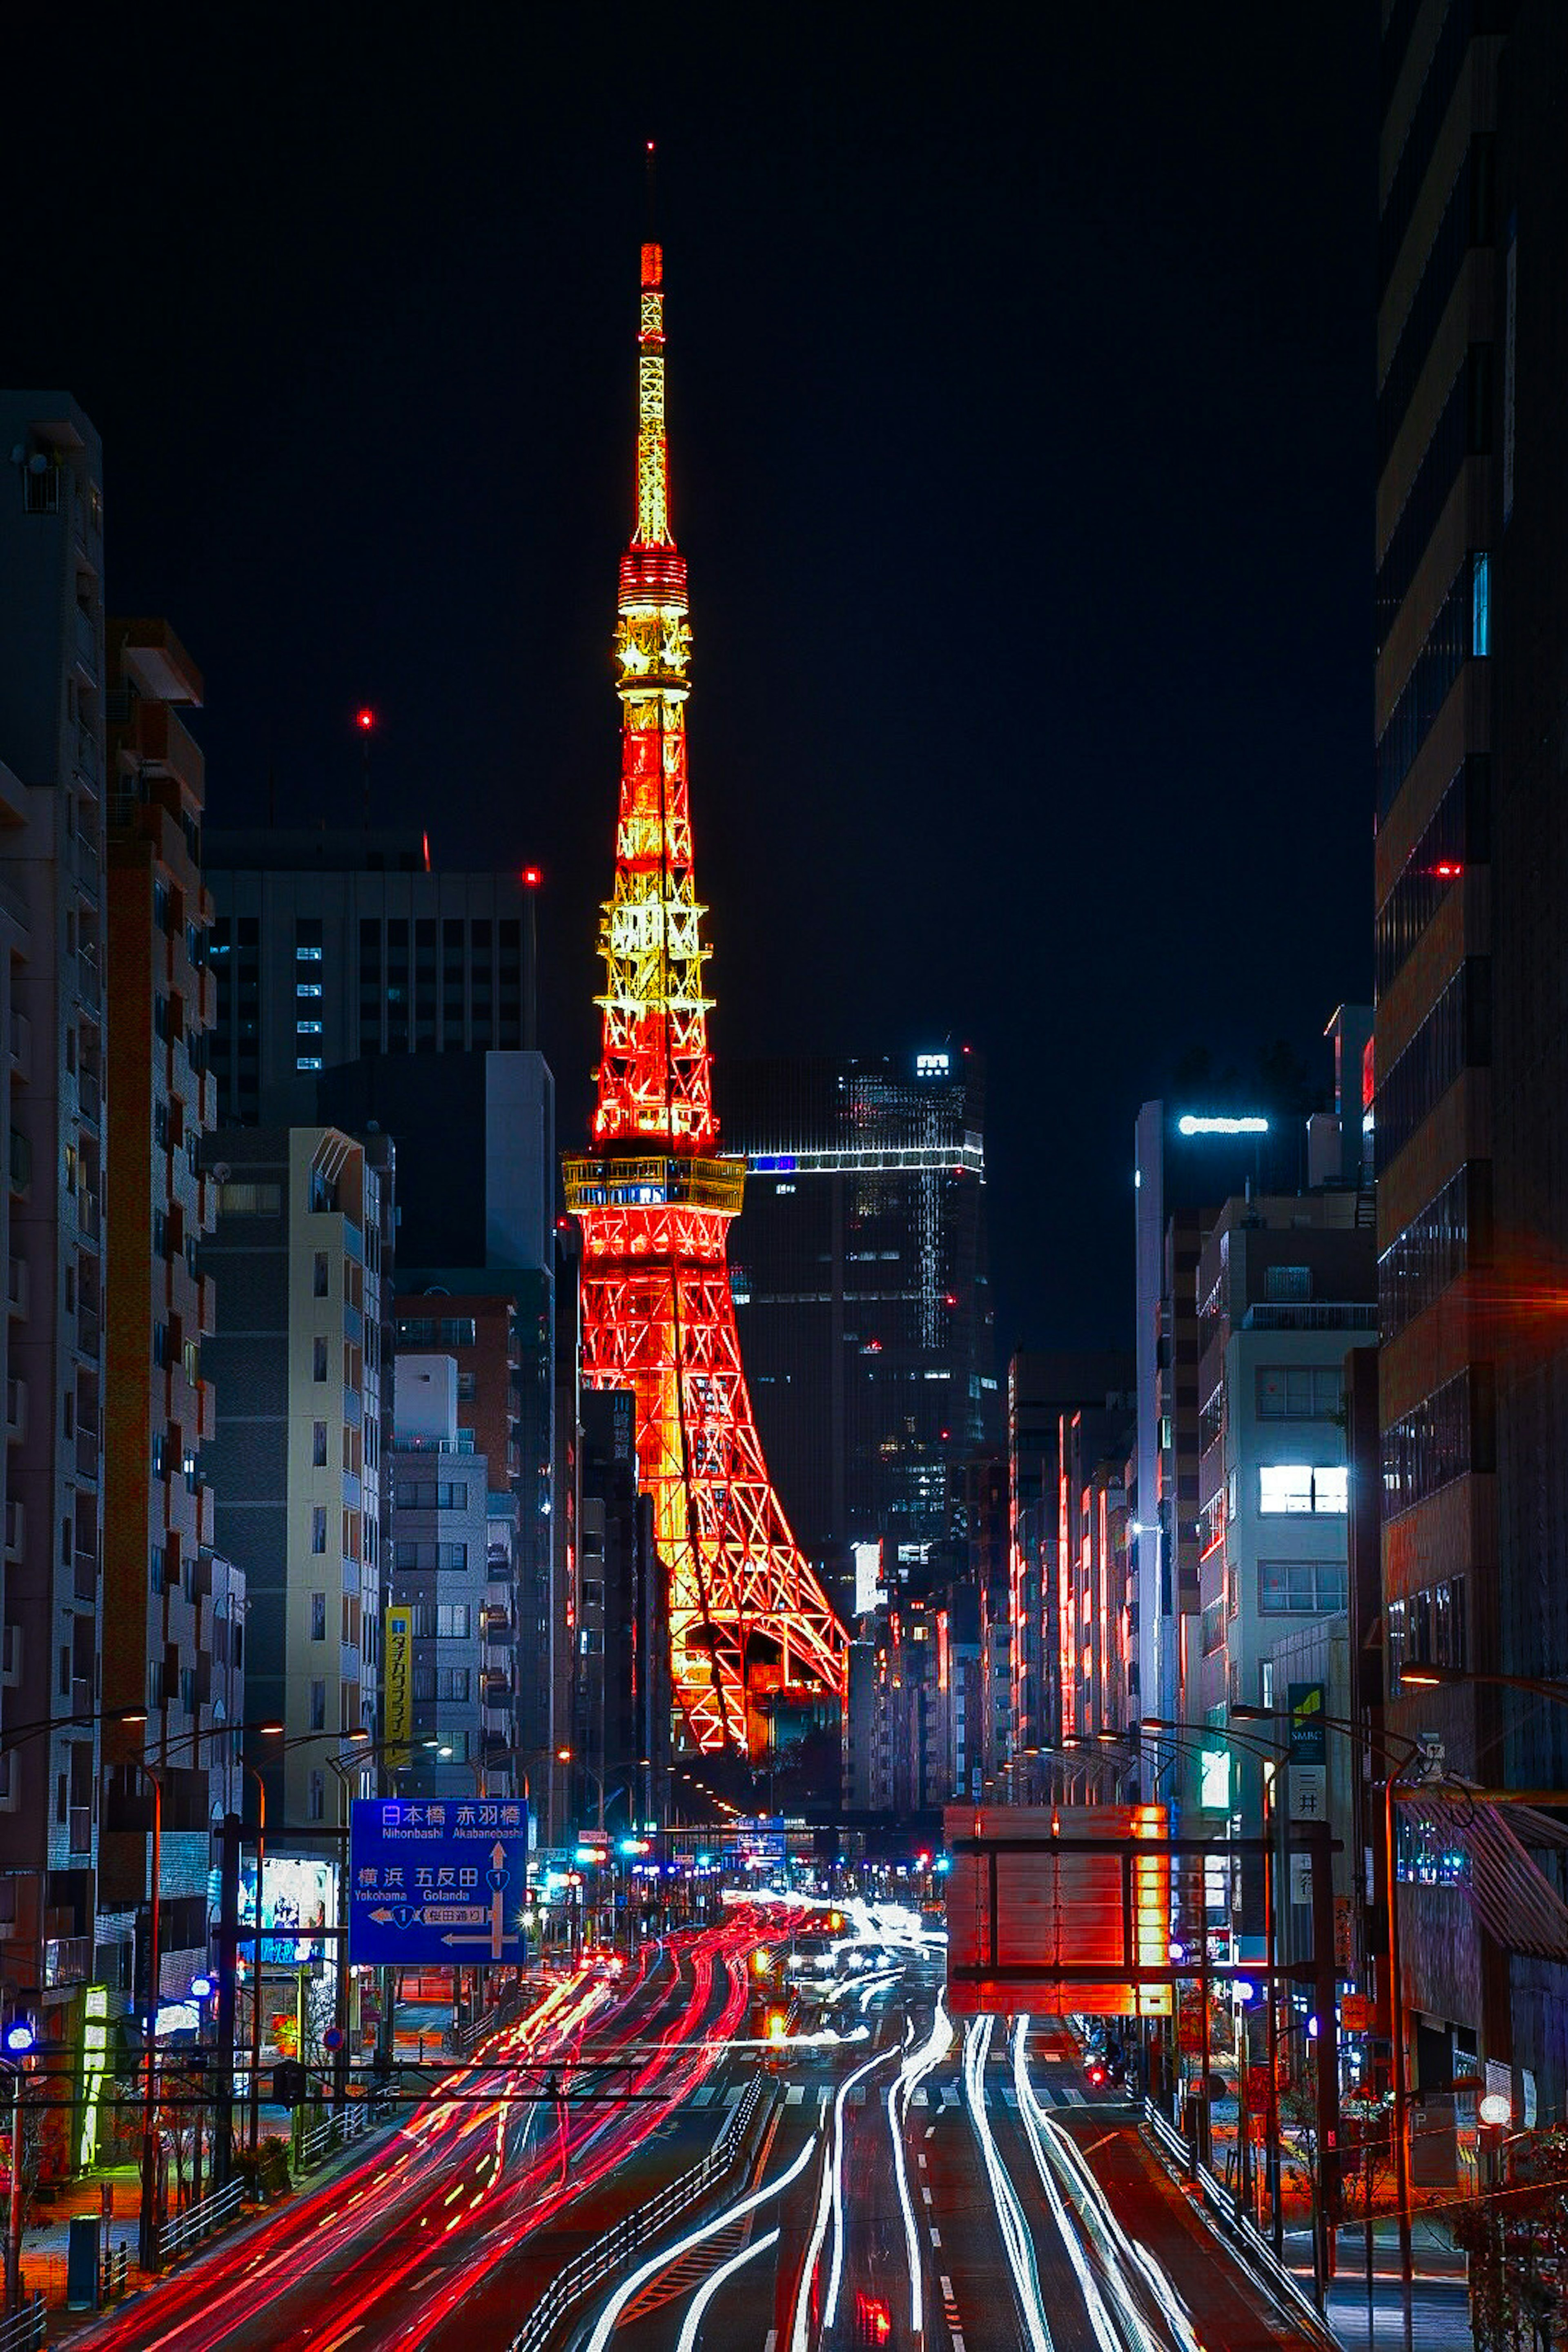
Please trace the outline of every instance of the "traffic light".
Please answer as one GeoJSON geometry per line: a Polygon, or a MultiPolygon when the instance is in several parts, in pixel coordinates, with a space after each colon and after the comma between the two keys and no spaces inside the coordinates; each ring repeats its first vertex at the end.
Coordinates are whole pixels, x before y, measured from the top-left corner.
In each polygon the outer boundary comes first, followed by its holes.
{"type": "Polygon", "coordinates": [[[272,2069],[272,2088],[274,2103],[291,2109],[304,2104],[307,2098],[308,2085],[306,2069],[300,2061],[285,2059],[278,2062],[272,2069]]]}

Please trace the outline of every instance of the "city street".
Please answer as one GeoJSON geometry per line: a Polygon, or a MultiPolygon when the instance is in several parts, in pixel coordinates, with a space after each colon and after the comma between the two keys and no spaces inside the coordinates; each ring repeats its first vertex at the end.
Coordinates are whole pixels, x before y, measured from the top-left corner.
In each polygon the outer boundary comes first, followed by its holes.
{"type": "Polygon", "coordinates": [[[939,2345],[963,2352],[1241,2352],[1310,2340],[1268,2304],[1150,2155],[1124,2105],[1097,2104],[1060,2021],[948,2021],[941,1945],[908,1913],[858,1916],[844,1937],[804,1939],[795,1966],[788,1924],[746,1908],[720,1927],[652,1946],[617,1978],[598,1962],[565,1980],[362,2158],[104,2320],[82,2341],[145,2352],[309,2344],[318,2352],[423,2347],[434,2352],[543,2352],[547,2345],[643,2352],[939,2345]],[[700,2164],[725,2131],[733,2157],[618,2260],[594,2263],[616,2226],[700,2164]],[[799,1987],[789,2039],[752,2038],[747,2025],[755,1977],[799,1987]],[[575,2262],[578,2291],[546,2314],[536,2313],[552,2279],[575,2262]],[[534,2098],[553,2072],[561,2101],[534,2098]]]}

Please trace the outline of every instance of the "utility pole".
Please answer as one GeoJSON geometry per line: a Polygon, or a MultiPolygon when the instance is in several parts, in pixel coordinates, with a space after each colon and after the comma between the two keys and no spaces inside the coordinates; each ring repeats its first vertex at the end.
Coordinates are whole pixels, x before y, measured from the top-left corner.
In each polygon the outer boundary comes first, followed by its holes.
{"type": "Polygon", "coordinates": [[[217,2081],[215,2100],[216,2138],[213,2168],[214,2188],[224,2187],[231,2175],[232,2158],[241,1825],[239,1814],[226,1812],[221,1830],[216,2026],[217,2081]]]}

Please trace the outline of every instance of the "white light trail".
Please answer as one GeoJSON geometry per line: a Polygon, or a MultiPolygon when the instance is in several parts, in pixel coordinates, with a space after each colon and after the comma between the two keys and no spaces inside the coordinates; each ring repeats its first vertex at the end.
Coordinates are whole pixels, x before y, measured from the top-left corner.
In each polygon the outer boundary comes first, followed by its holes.
{"type": "Polygon", "coordinates": [[[744,2265],[776,2243],[780,2234],[776,2227],[721,2265],[701,2286],[689,2306],[678,2340],[677,2352],[694,2352],[701,2320],[709,2305],[723,2284],[744,2265]]]}
{"type": "Polygon", "coordinates": [[[989,2016],[971,2021],[965,2033],[963,2080],[971,2123],[982,2154],[1023,2319],[1033,2352],[1055,2352],[1044,2312],[1034,2261],[1032,2242],[1019,2201],[996,2151],[984,2103],[984,2071],[994,2020],[989,2016]]]}
{"type": "Polygon", "coordinates": [[[910,2291],[910,2328],[918,2336],[923,2326],[923,2286],[918,2232],[909,2186],[901,2124],[917,2084],[946,2056],[955,2035],[939,1994],[931,2036],[924,2044],[905,2059],[898,2078],[887,2093],[886,2108],[892,2145],[896,2185],[903,2220],[910,2291]]]}
{"type": "Polygon", "coordinates": [[[1154,2341],[1132,2298],[1127,2273],[1131,2267],[1144,2280],[1182,2352],[1204,2352],[1187,2310],[1167,2273],[1150,2253],[1123,2230],[1076,2140],[1042,2107],[1026,2066],[1020,2066],[1020,2045],[1015,2045],[1015,2080],[1020,2108],[1038,2166],[1042,2156],[1053,2165],[1104,2265],[1107,2284],[1130,2336],[1140,2347],[1151,2347],[1154,2341]]]}
{"type": "Polygon", "coordinates": [[[816,2147],[818,2135],[814,2132],[790,2167],[781,2175],[729,2207],[643,2263],[617,2289],[602,2312],[587,2342],[586,2352],[604,2352],[627,2305],[648,2280],[689,2252],[787,2188],[807,2165],[816,2147]]]}
{"type": "Polygon", "coordinates": [[[842,2279],[846,2237],[843,2182],[844,2112],[849,2090],[893,2053],[883,2052],[864,2062],[841,2085],[835,2101],[832,2164],[832,2189],[834,2229],[834,2243],[827,2291],[823,2308],[823,2327],[829,2330],[835,2323],[842,2279]]]}

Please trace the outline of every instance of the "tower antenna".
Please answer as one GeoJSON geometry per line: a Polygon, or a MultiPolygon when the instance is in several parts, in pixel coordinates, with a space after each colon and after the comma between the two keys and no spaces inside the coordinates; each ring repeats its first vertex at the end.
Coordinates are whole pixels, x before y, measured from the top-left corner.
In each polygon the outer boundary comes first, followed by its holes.
{"type": "Polygon", "coordinates": [[[647,220],[646,239],[652,244],[658,239],[657,192],[657,151],[655,140],[650,139],[646,142],[647,220]]]}

